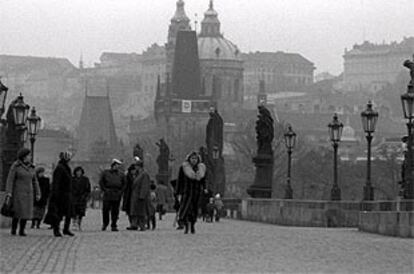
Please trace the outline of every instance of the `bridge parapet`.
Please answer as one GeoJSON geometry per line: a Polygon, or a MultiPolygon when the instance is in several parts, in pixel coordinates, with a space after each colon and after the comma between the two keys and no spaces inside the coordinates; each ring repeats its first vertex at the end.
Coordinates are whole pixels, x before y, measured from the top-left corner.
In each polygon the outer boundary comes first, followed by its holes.
{"type": "Polygon", "coordinates": [[[231,213],[230,217],[236,216],[240,219],[284,225],[295,226],[324,227],[358,227],[359,219],[359,213],[363,211],[413,211],[414,200],[390,201],[333,201],[311,200],[260,199],[248,198],[250,199],[224,199],[224,203],[226,211],[231,213]],[[237,214],[233,213],[237,210],[237,214]]]}

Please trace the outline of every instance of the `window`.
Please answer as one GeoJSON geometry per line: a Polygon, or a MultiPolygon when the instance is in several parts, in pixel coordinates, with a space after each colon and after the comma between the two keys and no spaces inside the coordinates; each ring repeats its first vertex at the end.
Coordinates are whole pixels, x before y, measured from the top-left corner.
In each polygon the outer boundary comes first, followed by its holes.
{"type": "Polygon", "coordinates": [[[239,89],[240,83],[239,79],[235,79],[234,82],[234,101],[236,101],[237,103],[238,99],[239,89]]]}

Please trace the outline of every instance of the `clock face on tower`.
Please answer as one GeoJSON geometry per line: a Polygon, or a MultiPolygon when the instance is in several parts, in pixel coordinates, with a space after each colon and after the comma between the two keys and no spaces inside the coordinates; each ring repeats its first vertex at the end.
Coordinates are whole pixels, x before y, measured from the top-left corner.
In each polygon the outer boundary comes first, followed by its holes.
{"type": "Polygon", "coordinates": [[[191,113],[192,106],[192,102],[189,100],[182,100],[182,112],[185,113],[191,113]]]}

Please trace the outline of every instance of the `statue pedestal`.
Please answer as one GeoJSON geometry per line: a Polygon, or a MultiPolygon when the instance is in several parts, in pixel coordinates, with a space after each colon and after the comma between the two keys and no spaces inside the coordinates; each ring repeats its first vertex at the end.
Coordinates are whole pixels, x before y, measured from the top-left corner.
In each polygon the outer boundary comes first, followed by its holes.
{"type": "Polygon", "coordinates": [[[271,198],[272,189],[273,169],[273,161],[274,163],[273,155],[259,155],[255,157],[254,156],[253,161],[256,167],[256,171],[254,184],[247,189],[247,193],[253,198],[271,198]]]}
{"type": "Polygon", "coordinates": [[[162,184],[166,186],[169,186],[169,183],[170,177],[168,173],[160,173],[156,175],[156,179],[158,184],[162,184]]]}

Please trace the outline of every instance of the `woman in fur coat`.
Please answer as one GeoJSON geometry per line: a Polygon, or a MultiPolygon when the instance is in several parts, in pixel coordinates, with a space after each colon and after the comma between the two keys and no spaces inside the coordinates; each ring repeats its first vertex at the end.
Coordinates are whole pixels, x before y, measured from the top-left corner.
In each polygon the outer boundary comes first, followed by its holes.
{"type": "Polygon", "coordinates": [[[184,233],[187,234],[190,226],[191,233],[195,234],[195,224],[198,214],[198,206],[201,193],[205,188],[205,182],[206,166],[201,161],[200,155],[196,152],[191,152],[186,158],[179,170],[178,178],[176,188],[176,192],[180,201],[180,208],[178,214],[179,220],[183,223],[185,228],[184,233]]]}

